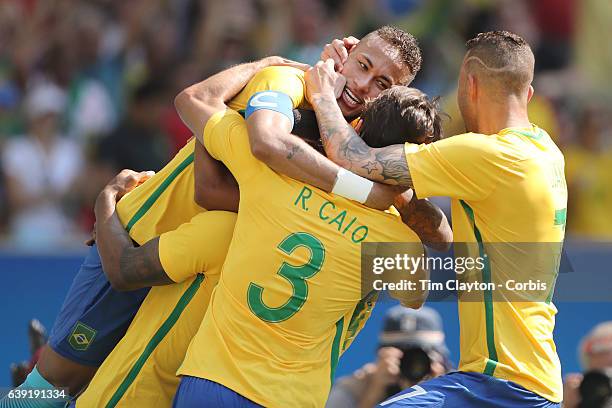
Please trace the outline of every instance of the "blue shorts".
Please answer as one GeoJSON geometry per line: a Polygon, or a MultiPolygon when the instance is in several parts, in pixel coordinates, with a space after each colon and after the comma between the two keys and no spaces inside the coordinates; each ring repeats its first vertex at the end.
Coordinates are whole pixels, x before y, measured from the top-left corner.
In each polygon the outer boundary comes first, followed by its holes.
{"type": "Polygon", "coordinates": [[[382,408],[399,407],[410,407],[461,408],[465,407],[484,408],[518,408],[522,407],[537,408],[560,408],[560,403],[554,403],[512,382],[500,379],[479,373],[467,372],[454,372],[424,382],[405,390],[381,403],[377,406],[382,408]]]}
{"type": "Polygon", "coordinates": [[[178,387],[173,403],[174,408],[239,408],[260,408],[261,406],[230,389],[218,383],[205,379],[188,376],[183,376],[178,387]]]}
{"type": "Polygon", "coordinates": [[[49,337],[49,345],[57,353],[70,360],[83,365],[98,367],[110,353],[124,335],[149,290],[145,288],[134,291],[124,292],[115,291],[111,286],[104,273],[97,248],[94,244],[90,249],[85,259],[73,281],[49,337]]]}

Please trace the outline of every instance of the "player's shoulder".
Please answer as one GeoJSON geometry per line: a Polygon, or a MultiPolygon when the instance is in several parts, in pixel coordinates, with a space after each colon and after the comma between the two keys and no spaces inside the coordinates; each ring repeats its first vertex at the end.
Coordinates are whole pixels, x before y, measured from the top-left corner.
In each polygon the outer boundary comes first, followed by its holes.
{"type": "Polygon", "coordinates": [[[296,68],[284,66],[271,66],[259,70],[242,91],[230,102],[229,106],[234,109],[239,110],[245,109],[250,98],[257,93],[271,91],[283,93],[289,96],[292,101],[293,107],[298,107],[303,103],[304,99],[305,89],[304,72],[296,68]]]}
{"type": "Polygon", "coordinates": [[[246,127],[244,119],[239,113],[232,109],[229,108],[222,111],[219,111],[212,115],[206,124],[204,131],[204,139],[206,140],[213,132],[217,132],[221,130],[225,131],[232,130],[241,126],[246,127]]]}
{"type": "Polygon", "coordinates": [[[470,132],[467,133],[456,135],[435,142],[426,146],[431,146],[441,150],[450,149],[467,154],[473,153],[476,154],[490,154],[494,155],[499,153],[500,146],[498,138],[494,135],[488,135],[470,132]]]}
{"type": "Polygon", "coordinates": [[[297,79],[303,82],[304,80],[304,71],[293,67],[285,66],[269,66],[258,71],[254,78],[255,79],[271,78],[286,79],[297,79]]]}

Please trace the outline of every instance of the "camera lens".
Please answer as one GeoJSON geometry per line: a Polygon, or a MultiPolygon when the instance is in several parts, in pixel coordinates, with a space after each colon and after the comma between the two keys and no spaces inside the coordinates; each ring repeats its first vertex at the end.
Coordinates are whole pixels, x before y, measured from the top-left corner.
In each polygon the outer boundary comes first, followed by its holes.
{"type": "Polygon", "coordinates": [[[431,360],[426,351],[421,348],[410,348],[406,349],[403,349],[403,356],[400,363],[400,367],[401,375],[414,383],[421,381],[424,377],[430,373],[431,369],[431,360]]]}

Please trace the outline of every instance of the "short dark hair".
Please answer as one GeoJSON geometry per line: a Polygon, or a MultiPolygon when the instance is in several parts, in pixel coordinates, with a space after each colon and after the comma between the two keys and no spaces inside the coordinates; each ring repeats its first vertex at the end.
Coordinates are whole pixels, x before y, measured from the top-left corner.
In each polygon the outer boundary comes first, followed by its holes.
{"type": "Polygon", "coordinates": [[[366,37],[373,35],[377,36],[386,42],[398,52],[399,62],[407,66],[410,70],[412,78],[421,70],[422,58],[421,51],[418,42],[414,36],[403,30],[392,26],[386,25],[368,34],[366,37]]]}
{"type": "Polygon", "coordinates": [[[467,52],[466,57],[468,62],[472,56],[476,58],[473,63],[480,67],[480,72],[486,73],[488,78],[497,81],[504,90],[517,93],[526,89],[533,79],[535,58],[529,44],[517,34],[506,31],[490,31],[492,32],[481,33],[466,43],[467,52]]]}
{"type": "Polygon", "coordinates": [[[415,143],[429,143],[442,138],[441,116],[437,104],[437,99],[429,99],[425,93],[417,89],[404,86],[394,86],[382,92],[376,99],[367,104],[362,116],[363,124],[361,131],[361,137],[371,147],[377,148],[397,144],[402,144],[406,142],[415,143]]]}

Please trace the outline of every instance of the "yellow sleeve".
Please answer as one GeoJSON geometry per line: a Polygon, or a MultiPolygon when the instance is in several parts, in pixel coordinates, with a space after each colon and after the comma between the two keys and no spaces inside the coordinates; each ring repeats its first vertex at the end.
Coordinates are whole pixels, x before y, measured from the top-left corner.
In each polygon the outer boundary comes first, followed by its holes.
{"type": "Polygon", "coordinates": [[[251,96],[258,92],[265,91],[274,91],[283,93],[287,95],[291,98],[294,109],[304,104],[305,98],[305,89],[304,72],[296,68],[279,66],[272,66],[260,70],[251,80],[247,85],[229,104],[230,108],[238,111],[246,108],[247,103],[251,96]]]}
{"type": "Polygon", "coordinates": [[[204,146],[212,157],[217,160],[223,162],[240,184],[246,181],[246,179],[257,174],[259,169],[263,168],[265,165],[254,157],[251,152],[245,120],[240,114],[230,109],[215,113],[208,121],[205,126],[203,136],[204,146]]]}
{"type": "Polygon", "coordinates": [[[494,137],[476,134],[463,134],[426,145],[405,144],[405,154],[415,191],[420,199],[433,196],[446,196],[459,199],[472,200],[481,200],[487,197],[495,187],[499,172],[496,163],[499,157],[494,137]]]}
{"type": "Polygon", "coordinates": [[[214,271],[218,273],[225,259],[233,232],[236,217],[235,213],[220,211],[205,211],[197,215],[189,222],[183,224],[175,230],[162,234],[159,240],[159,257],[163,268],[169,278],[178,283],[199,273],[214,271]]]}

